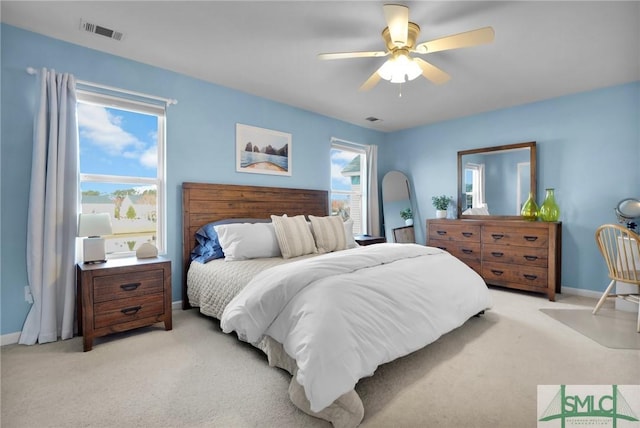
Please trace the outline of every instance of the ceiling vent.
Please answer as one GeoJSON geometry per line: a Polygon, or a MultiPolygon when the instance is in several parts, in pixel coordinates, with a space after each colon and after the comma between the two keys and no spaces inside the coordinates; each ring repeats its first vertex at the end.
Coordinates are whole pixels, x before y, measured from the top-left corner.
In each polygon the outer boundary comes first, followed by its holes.
{"type": "Polygon", "coordinates": [[[81,20],[81,24],[80,29],[84,31],[102,36],[119,41],[121,41],[123,37],[123,33],[118,31],[101,26],[96,24],[81,20]]]}

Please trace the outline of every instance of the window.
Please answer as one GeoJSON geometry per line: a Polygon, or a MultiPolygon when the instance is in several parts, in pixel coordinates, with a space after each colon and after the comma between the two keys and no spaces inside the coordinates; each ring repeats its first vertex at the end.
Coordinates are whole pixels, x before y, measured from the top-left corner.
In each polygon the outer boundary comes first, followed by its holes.
{"type": "Polygon", "coordinates": [[[142,244],[148,242],[156,246],[161,253],[165,251],[164,180],[165,107],[117,97],[78,90],[77,110],[79,141],[80,196],[82,213],[110,213],[114,233],[106,238],[107,258],[130,255],[142,244]]]}
{"type": "Polygon", "coordinates": [[[465,166],[465,200],[462,207],[463,211],[470,208],[481,208],[486,207],[484,199],[485,198],[484,191],[484,164],[467,163],[465,166]]]}
{"type": "Polygon", "coordinates": [[[367,163],[365,147],[351,143],[333,139],[331,145],[331,193],[330,198],[332,215],[339,215],[345,220],[349,218],[353,219],[354,225],[353,230],[356,235],[363,234],[366,229],[367,172],[366,167],[367,163]]]}

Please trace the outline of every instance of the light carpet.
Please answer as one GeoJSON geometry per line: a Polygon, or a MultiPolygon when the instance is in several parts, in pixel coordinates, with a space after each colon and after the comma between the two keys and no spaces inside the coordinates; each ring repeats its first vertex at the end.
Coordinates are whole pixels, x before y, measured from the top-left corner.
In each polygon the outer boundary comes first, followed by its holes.
{"type": "MultiPolygon", "coordinates": [[[[10,345],[1,347],[1,426],[14,428],[83,427],[113,427],[314,428],[331,428],[329,423],[304,414],[289,401],[287,393],[290,376],[282,370],[268,367],[265,356],[258,350],[220,331],[218,322],[191,311],[175,310],[173,331],[164,331],[162,324],[95,340],[93,351],[82,353],[82,338],[42,345],[10,345]]],[[[539,295],[492,289],[494,307],[421,350],[378,368],[373,376],[361,380],[355,387],[364,404],[365,414],[361,427],[513,428],[535,427],[541,411],[537,402],[537,385],[637,384],[640,377],[640,351],[604,347],[541,312],[540,308],[583,309],[593,307],[595,300],[560,294],[554,303],[539,295]]]]}
{"type": "Polygon", "coordinates": [[[637,313],[610,309],[601,309],[596,316],[592,314],[592,309],[561,309],[545,308],[540,310],[556,320],[562,323],[583,335],[608,348],[621,349],[640,349],[640,333],[637,332],[637,313]]]}

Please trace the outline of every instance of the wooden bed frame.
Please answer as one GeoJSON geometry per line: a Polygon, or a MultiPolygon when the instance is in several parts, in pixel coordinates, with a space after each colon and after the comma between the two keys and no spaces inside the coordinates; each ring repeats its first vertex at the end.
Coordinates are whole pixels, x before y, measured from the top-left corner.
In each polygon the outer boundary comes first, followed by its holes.
{"type": "Polygon", "coordinates": [[[185,182],[182,184],[183,206],[183,262],[182,305],[183,309],[190,309],[187,293],[187,272],[191,261],[190,254],[196,243],[195,234],[199,228],[211,222],[232,218],[270,218],[270,215],[304,215],[325,216],[329,214],[328,192],[321,190],[313,190],[255,186],[185,182]]]}

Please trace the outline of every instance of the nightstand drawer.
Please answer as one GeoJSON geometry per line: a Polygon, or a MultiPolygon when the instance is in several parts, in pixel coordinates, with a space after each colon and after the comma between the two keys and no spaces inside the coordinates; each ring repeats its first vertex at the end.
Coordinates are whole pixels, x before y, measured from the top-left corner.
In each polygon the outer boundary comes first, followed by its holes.
{"type": "Polygon", "coordinates": [[[164,314],[164,305],[163,294],[148,295],[129,299],[109,301],[95,304],[94,309],[94,328],[99,329],[105,327],[155,316],[160,316],[164,314]]]}
{"type": "Polygon", "coordinates": [[[130,298],[157,293],[162,293],[164,285],[162,269],[152,270],[122,274],[98,276],[93,278],[94,303],[102,302],[125,298],[130,298]]]}

